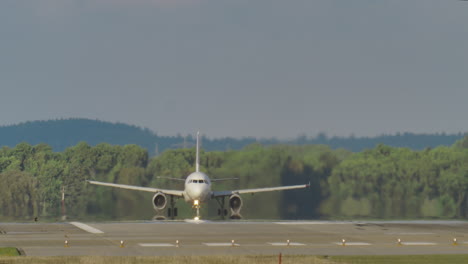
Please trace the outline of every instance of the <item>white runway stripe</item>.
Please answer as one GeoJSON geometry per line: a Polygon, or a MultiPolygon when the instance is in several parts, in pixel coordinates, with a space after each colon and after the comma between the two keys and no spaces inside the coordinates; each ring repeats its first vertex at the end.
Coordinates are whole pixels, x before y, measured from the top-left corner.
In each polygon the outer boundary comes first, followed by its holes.
{"type": "MultiPolygon", "coordinates": [[[[273,246],[288,246],[288,243],[284,242],[269,242],[268,244],[272,245],[273,246]]],[[[291,242],[290,241],[289,246],[303,246],[306,244],[295,242],[291,242]]]]}
{"type": "Polygon", "coordinates": [[[385,235],[433,235],[436,233],[426,232],[387,232],[389,233],[385,233],[385,235]]]}
{"type": "MultiPolygon", "coordinates": [[[[232,243],[201,243],[207,246],[232,246],[232,243]]],[[[240,246],[240,244],[234,243],[234,246],[240,246]]]]}
{"type": "Polygon", "coordinates": [[[273,222],[274,224],[287,225],[322,225],[339,224],[353,224],[353,222],[337,221],[286,221],[284,222],[273,222]]]}
{"type": "Polygon", "coordinates": [[[172,247],[175,245],[168,243],[139,243],[140,246],[145,247],[172,247]]]}
{"type": "Polygon", "coordinates": [[[78,222],[71,222],[69,223],[87,232],[95,234],[100,234],[104,233],[104,232],[98,229],[92,227],[86,224],[78,222]]]}
{"type": "Polygon", "coordinates": [[[437,243],[429,242],[403,242],[400,244],[404,245],[413,246],[426,246],[437,245],[437,243]]]}
{"type": "MultiPolygon", "coordinates": [[[[372,244],[364,242],[346,242],[345,245],[348,246],[368,246],[372,245],[372,244]]],[[[338,242],[334,244],[339,245],[341,246],[343,244],[340,242],[338,242]]]]}

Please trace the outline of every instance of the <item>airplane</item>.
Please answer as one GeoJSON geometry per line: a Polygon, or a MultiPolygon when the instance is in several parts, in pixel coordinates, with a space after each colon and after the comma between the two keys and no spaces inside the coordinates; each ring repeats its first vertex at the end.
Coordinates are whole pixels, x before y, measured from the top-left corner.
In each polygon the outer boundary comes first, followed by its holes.
{"type": "MultiPolygon", "coordinates": [[[[242,219],[240,212],[242,204],[241,194],[276,191],[307,188],[311,185],[309,184],[296,185],[273,187],[218,191],[212,191],[212,182],[235,179],[236,178],[216,179],[211,179],[204,173],[200,171],[199,158],[199,133],[197,131],[195,172],[187,176],[185,180],[181,179],[170,178],[170,179],[184,181],[185,183],[184,190],[173,190],[149,187],[145,187],[121,184],[103,182],[88,180],[87,182],[91,184],[118,188],[156,193],[152,199],[153,206],[156,212],[161,212],[166,208],[168,201],[167,196],[170,196],[170,208],[168,208],[168,216],[173,219],[177,214],[177,208],[175,208],[175,203],[174,198],[183,198],[186,202],[191,203],[197,212],[195,220],[200,220],[200,214],[199,210],[202,204],[207,202],[211,199],[216,199],[220,207],[217,214],[223,217],[227,216],[227,211],[224,206],[226,197],[229,197],[229,206],[231,210],[231,219],[242,219]]],[[[155,218],[158,219],[165,219],[162,215],[155,218]]]]}

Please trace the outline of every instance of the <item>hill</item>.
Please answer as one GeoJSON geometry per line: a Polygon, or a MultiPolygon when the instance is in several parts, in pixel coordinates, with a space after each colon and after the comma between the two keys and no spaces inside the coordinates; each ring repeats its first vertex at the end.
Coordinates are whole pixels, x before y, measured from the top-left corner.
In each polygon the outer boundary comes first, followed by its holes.
{"type": "MultiPolygon", "coordinates": [[[[174,136],[159,136],[154,132],[148,129],[121,123],[114,123],[88,119],[73,118],[42,121],[33,121],[12,125],[0,127],[0,146],[6,146],[13,147],[22,142],[26,142],[32,145],[43,143],[50,145],[54,151],[62,151],[71,146],[75,145],[79,142],[84,141],[93,146],[103,142],[115,145],[135,144],[147,149],[150,155],[158,154],[167,149],[185,148],[194,146],[194,140],[192,136],[184,137],[180,135],[174,136]]],[[[324,133],[314,137],[300,136],[294,140],[260,139],[251,137],[238,139],[229,137],[215,139],[203,138],[203,148],[208,151],[219,150],[237,150],[256,142],[267,145],[276,144],[291,144],[295,145],[322,144],[329,145],[332,149],[343,148],[355,152],[372,148],[379,144],[383,144],[395,147],[407,147],[414,150],[421,150],[427,148],[433,148],[440,145],[450,146],[463,137],[463,134],[421,134],[406,133],[394,135],[384,135],[376,137],[327,137],[324,133]]]]}
{"type": "MultiPolygon", "coordinates": [[[[45,143],[52,147],[54,151],[60,152],[83,141],[93,146],[98,144],[104,142],[114,145],[119,145],[136,144],[148,150],[151,155],[162,152],[167,149],[174,149],[194,146],[194,138],[179,135],[175,136],[159,136],[149,129],[121,123],[115,123],[96,120],[77,118],[70,119],[62,119],[42,121],[31,121],[9,126],[0,126],[0,146],[6,146],[13,147],[22,142],[24,142],[34,145],[45,143]]],[[[214,139],[203,138],[204,149],[211,150],[239,149],[251,143],[256,142],[256,138],[236,139],[232,138],[214,139]]]]}

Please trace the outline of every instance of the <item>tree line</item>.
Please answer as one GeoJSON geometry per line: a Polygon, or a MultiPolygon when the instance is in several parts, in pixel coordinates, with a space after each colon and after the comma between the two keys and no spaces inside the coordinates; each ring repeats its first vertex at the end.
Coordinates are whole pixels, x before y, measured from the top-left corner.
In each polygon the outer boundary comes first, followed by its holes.
{"type": "MultiPolygon", "coordinates": [[[[466,218],[468,213],[468,135],[451,146],[443,146],[416,151],[406,148],[391,147],[383,144],[357,153],[342,149],[333,149],[325,145],[264,145],[256,143],[247,146],[240,150],[218,151],[201,151],[201,169],[212,178],[240,178],[233,181],[222,181],[213,183],[213,189],[221,190],[311,183],[311,189],[243,195],[244,207],[241,213],[247,219],[316,219],[377,218],[387,219],[404,218],[466,218]]],[[[60,152],[55,152],[50,145],[21,143],[13,147],[1,147],[0,153],[0,220],[29,220],[34,218],[59,219],[61,212],[61,187],[65,188],[66,215],[71,219],[117,220],[132,219],[151,219],[154,213],[151,203],[152,194],[86,184],[87,179],[125,184],[182,189],[183,183],[162,179],[157,176],[184,178],[194,170],[195,148],[188,148],[167,150],[157,156],[150,157],[147,150],[137,145],[120,146],[103,143],[92,146],[83,141],[60,152]]],[[[213,202],[202,208],[202,215],[211,218],[216,218],[217,204],[213,202]]],[[[177,202],[181,217],[192,217],[191,207],[181,200],[177,202]]]]}

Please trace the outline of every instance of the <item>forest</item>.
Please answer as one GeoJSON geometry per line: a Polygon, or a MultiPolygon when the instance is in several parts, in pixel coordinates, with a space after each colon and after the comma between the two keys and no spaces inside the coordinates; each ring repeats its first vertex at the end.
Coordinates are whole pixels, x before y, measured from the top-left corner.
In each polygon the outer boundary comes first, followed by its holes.
{"type": "MultiPolygon", "coordinates": [[[[248,219],[416,219],[424,218],[465,219],[468,213],[468,135],[452,145],[418,150],[380,145],[356,153],[343,149],[333,149],[325,145],[263,145],[255,142],[239,150],[215,151],[202,151],[201,156],[201,170],[213,178],[239,178],[238,180],[213,183],[213,189],[220,190],[311,183],[311,189],[256,194],[243,196],[244,204],[242,215],[248,219]]],[[[50,145],[21,143],[13,147],[1,147],[0,152],[0,221],[29,221],[35,218],[53,220],[61,219],[61,187],[65,189],[65,206],[68,219],[111,220],[151,219],[154,213],[151,203],[152,194],[86,184],[87,179],[125,184],[183,189],[182,183],[156,178],[160,176],[183,178],[194,170],[195,148],[169,149],[156,156],[150,156],[147,150],[137,145],[114,145],[103,143],[92,146],[85,142],[81,142],[60,152],[55,152],[50,145]]],[[[177,203],[180,218],[192,217],[193,213],[190,206],[180,199],[177,203]]],[[[205,218],[216,219],[216,203],[212,202],[202,208],[202,214],[205,218]]]]}

